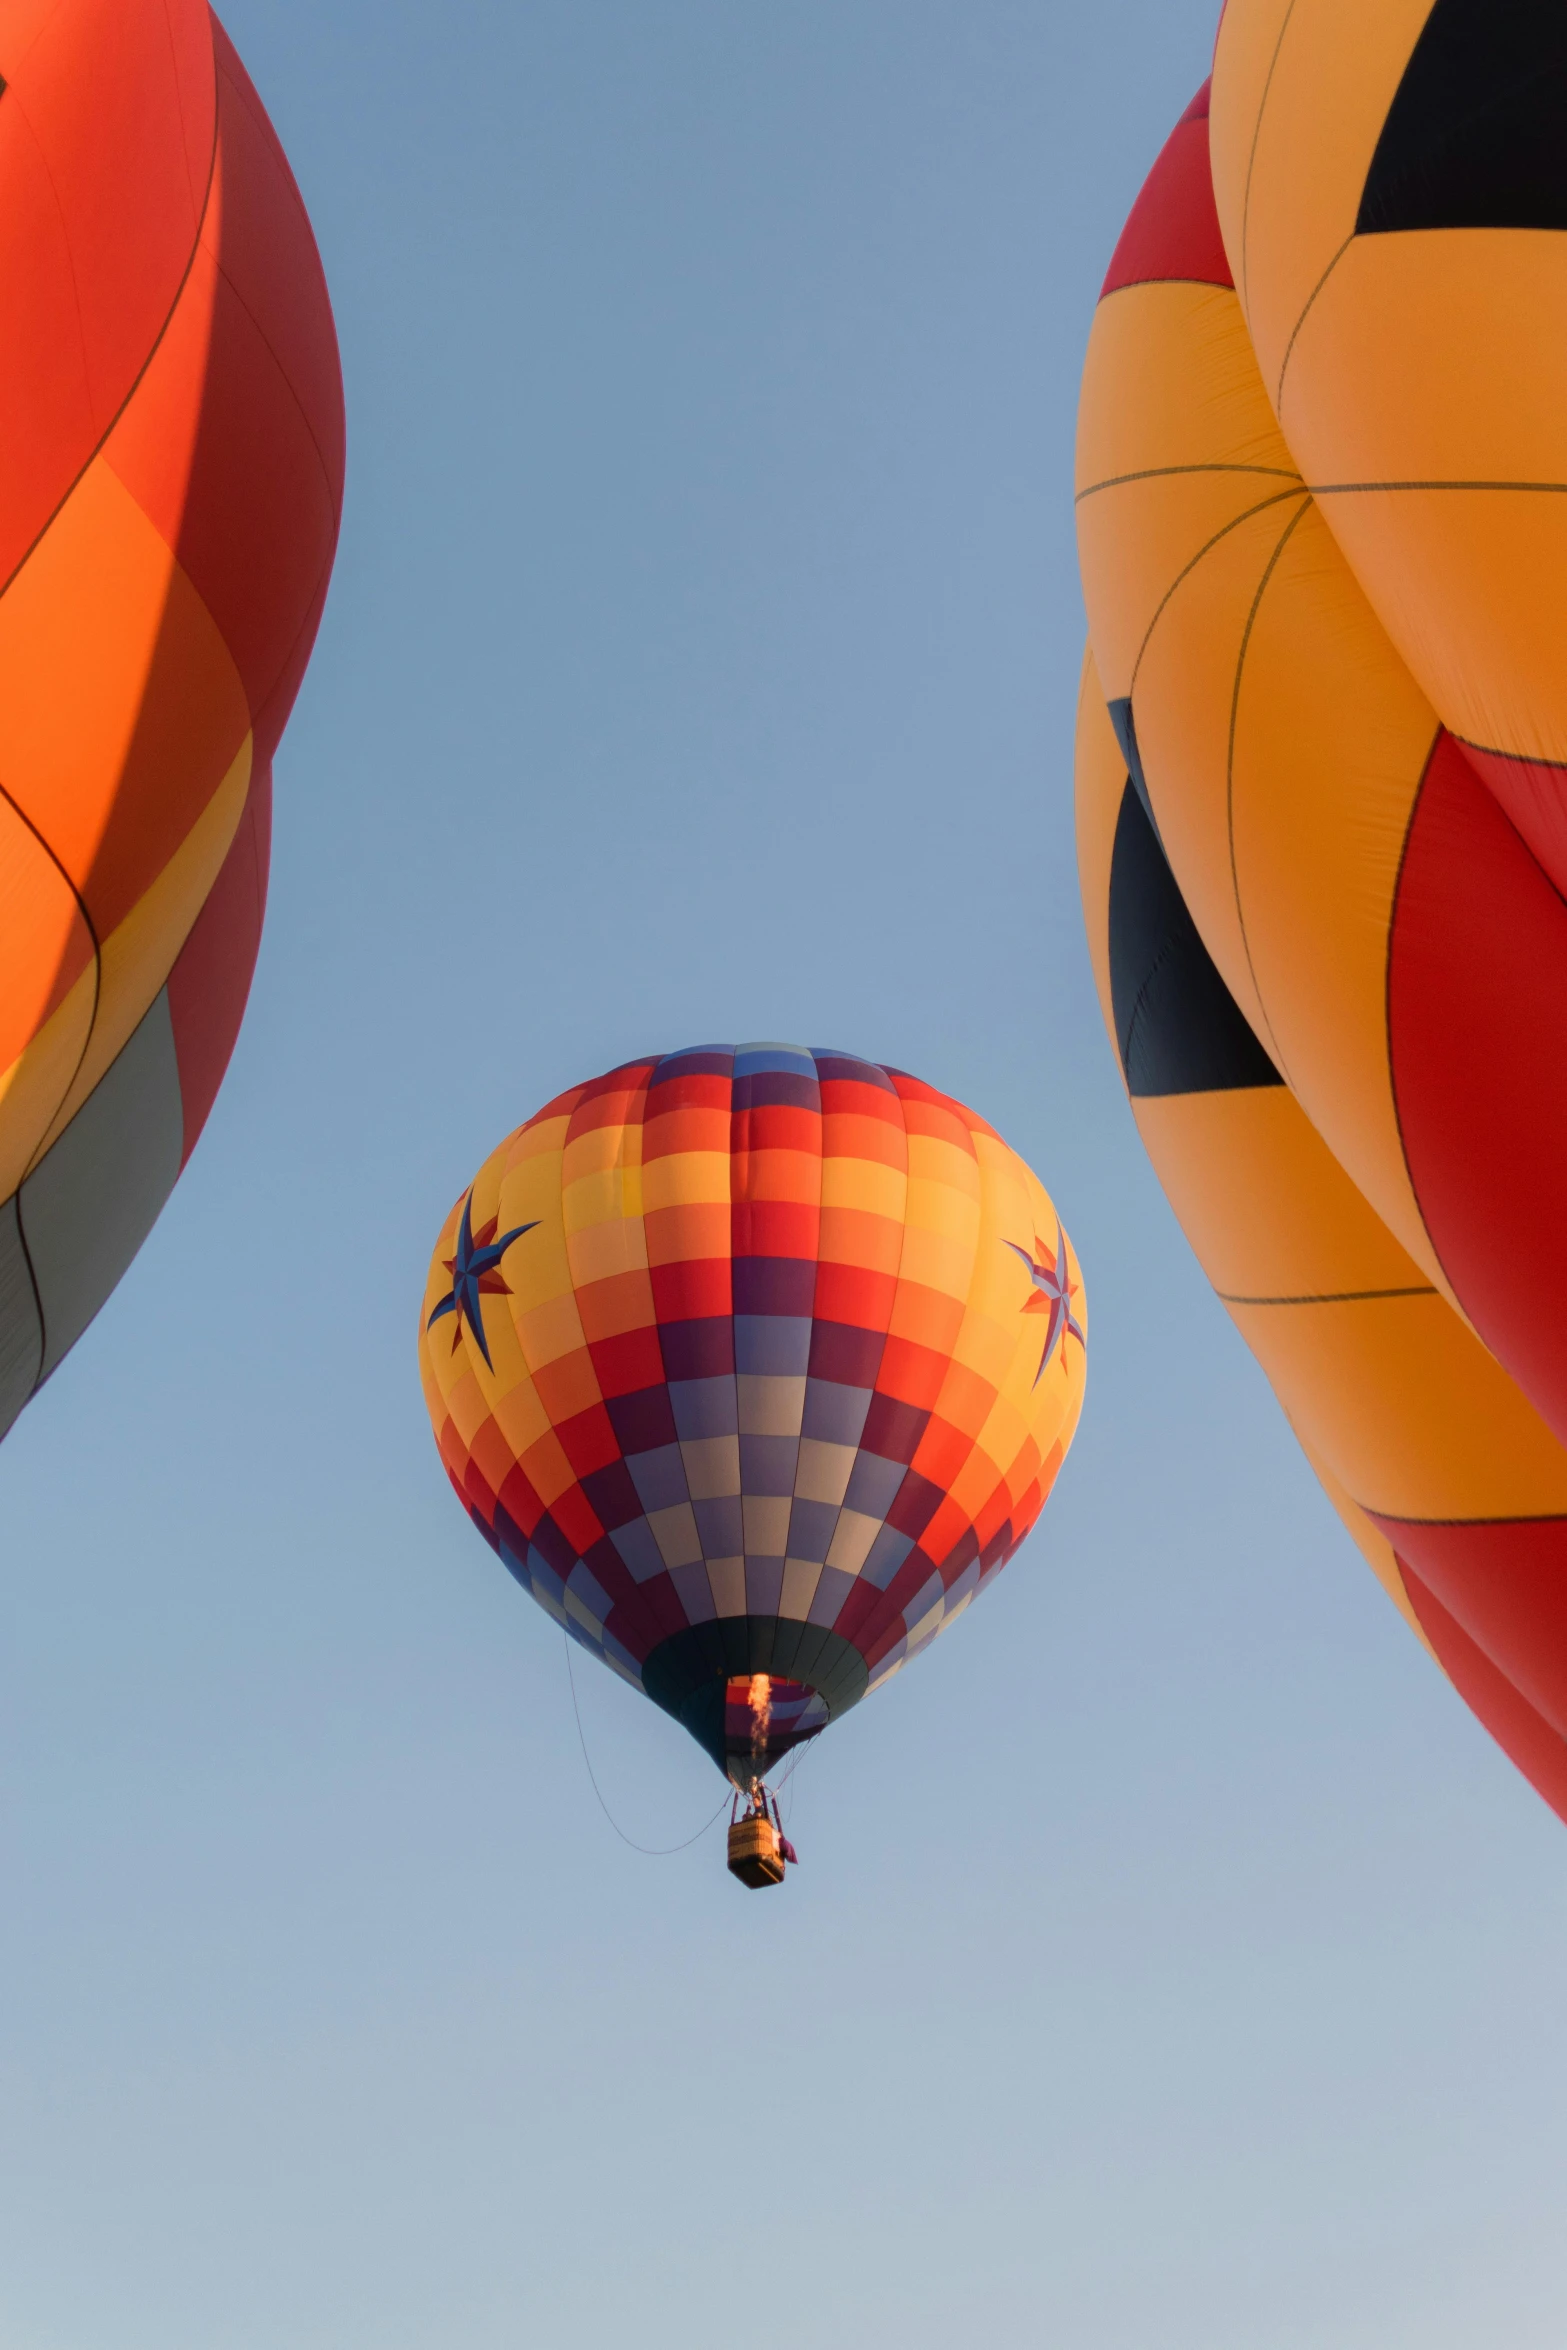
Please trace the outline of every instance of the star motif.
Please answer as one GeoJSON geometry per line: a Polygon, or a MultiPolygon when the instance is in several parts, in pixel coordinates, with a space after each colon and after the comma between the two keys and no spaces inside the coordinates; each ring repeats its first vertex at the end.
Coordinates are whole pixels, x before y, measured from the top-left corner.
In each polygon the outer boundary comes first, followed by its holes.
{"type": "Polygon", "coordinates": [[[1058,1219],[1056,1247],[1053,1256],[1035,1237],[1034,1254],[1009,1241],[1003,1242],[1028,1268],[1034,1294],[1026,1301],[1023,1311],[1048,1315],[1044,1349],[1033,1385],[1037,1387],[1058,1346],[1069,1334],[1086,1348],[1086,1334],[1073,1313],[1073,1298],[1080,1294],[1080,1285],[1072,1282],[1067,1264],[1064,1234],[1058,1219]]]}
{"type": "Polygon", "coordinates": [[[472,1192],[465,1202],[455,1257],[444,1262],[453,1279],[452,1292],[438,1303],[428,1318],[427,1330],[446,1314],[456,1316],[452,1351],[457,1350],[465,1320],[473,1334],[487,1367],[494,1370],[483,1325],[481,1299],[484,1294],[510,1294],[508,1284],[498,1268],[508,1246],[536,1226],[538,1219],[497,1237],[498,1217],[492,1217],[475,1233],[471,1223],[472,1192]]]}

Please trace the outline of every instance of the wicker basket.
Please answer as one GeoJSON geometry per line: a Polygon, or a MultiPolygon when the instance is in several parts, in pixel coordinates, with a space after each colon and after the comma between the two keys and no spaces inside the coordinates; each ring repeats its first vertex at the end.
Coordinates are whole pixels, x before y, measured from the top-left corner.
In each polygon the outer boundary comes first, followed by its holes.
{"type": "Polygon", "coordinates": [[[730,1872],[748,1887],[757,1888],[780,1884],[784,1880],[785,1866],[779,1847],[778,1833],[771,1820],[761,1813],[733,1823],[728,1830],[728,1865],[730,1872]]]}

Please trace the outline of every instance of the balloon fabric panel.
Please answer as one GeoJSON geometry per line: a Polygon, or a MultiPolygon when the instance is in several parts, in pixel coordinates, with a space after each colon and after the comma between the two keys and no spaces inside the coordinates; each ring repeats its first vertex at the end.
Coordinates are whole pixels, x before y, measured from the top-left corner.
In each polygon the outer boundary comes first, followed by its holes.
{"type": "Polygon", "coordinates": [[[212,1107],[238,1037],[260,943],[266,904],[271,832],[271,769],[260,765],[252,768],[247,805],[223,866],[169,974],[167,993],[178,1062],[184,1129],[182,1166],[193,1150],[212,1107]]]}
{"type": "Polygon", "coordinates": [[[1403,1567],[1403,1575],[1423,1638],[1461,1697],[1511,1760],[1559,1816],[1567,1820],[1567,1743],[1469,1635],[1410,1566],[1403,1567]]]}
{"type": "Polygon", "coordinates": [[[1450,738],[1442,737],[1410,825],[1391,940],[1388,999],[1401,1130],[1423,1216],[1477,1328],[1560,1432],[1567,1431],[1567,1242],[1561,1209],[1561,1170],[1567,1163],[1567,906],[1450,738]]]}
{"type": "Polygon", "coordinates": [[[9,432],[7,485],[0,493],[0,775],[0,997],[0,1232],[0,1432],[83,1330],[134,1256],[205,1122],[237,1033],[259,940],[270,829],[270,757],[313,643],[335,546],[343,463],[341,391],[329,302],[305,213],[263,109],[215,18],[188,0],[66,0],[46,12],[14,0],[0,8],[0,185],[12,193],[4,236],[13,329],[0,365],[0,418],[9,432]]]}
{"type": "Polygon", "coordinates": [[[183,1132],[177,1061],[165,995],[160,994],[83,1107],[20,1188],[20,1225],[37,1291],[44,1341],[40,1378],[48,1377],[85,1329],[138,1251],[180,1172],[183,1132]]]}
{"type": "Polygon", "coordinates": [[[519,1581],[577,1637],[684,1723],[741,1786],[916,1655],[996,1573],[1033,1524],[1071,1439],[1081,1402],[1086,1321],[1076,1263],[1041,1185],[981,1120],[915,1079],[845,1055],[760,1046],[698,1049],[618,1069],[550,1104],[487,1160],[438,1243],[421,1320],[421,1374],[443,1461],[470,1514],[519,1581]]]}
{"type": "Polygon", "coordinates": [[[1233,281],[1219,226],[1208,167],[1208,124],[1210,85],[1206,82],[1188,107],[1155,164],[1129,215],[1101,288],[1101,297],[1129,284],[1183,280],[1232,288],[1233,281]]]}

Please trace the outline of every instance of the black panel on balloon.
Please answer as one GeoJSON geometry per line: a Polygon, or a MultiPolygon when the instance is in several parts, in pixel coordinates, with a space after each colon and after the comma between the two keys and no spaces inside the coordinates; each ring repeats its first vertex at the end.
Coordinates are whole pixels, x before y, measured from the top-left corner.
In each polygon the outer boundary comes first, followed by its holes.
{"type": "Polygon", "coordinates": [[[1567,229],[1567,9],[1562,0],[1435,0],[1389,110],[1367,177],[1356,226],[1359,234],[1465,227],[1567,229]]]}
{"type": "Polygon", "coordinates": [[[859,1701],[867,1691],[869,1674],[861,1653],[841,1635],[827,1628],[770,1615],[714,1619],[671,1635],[652,1650],[641,1668],[645,1694],[685,1726],[723,1771],[728,1767],[724,1725],[724,1696],[728,1678],[765,1673],[793,1679],[818,1692],[833,1720],[859,1701]]]}
{"type": "Polygon", "coordinates": [[[1128,1089],[1135,1098],[1275,1085],[1283,1082],[1209,956],[1130,778],[1121,802],[1112,854],[1108,916],[1110,981],[1117,1040],[1128,1089]]]}
{"type": "Polygon", "coordinates": [[[1128,769],[1128,774],[1157,838],[1158,830],[1139,750],[1132,704],[1128,696],[1107,702],[1108,714],[1128,769]]]}

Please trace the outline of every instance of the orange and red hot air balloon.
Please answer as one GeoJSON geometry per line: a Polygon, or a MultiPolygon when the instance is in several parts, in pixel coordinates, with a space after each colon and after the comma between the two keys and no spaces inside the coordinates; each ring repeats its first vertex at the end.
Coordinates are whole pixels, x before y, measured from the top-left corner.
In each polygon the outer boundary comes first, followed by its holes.
{"type": "Polygon", "coordinates": [[[0,0],[0,261],[7,293],[0,362],[0,1433],[82,1333],[143,1241],[205,1124],[238,1032],[259,942],[270,839],[271,762],[312,647],[335,551],[343,473],[343,400],[330,306],[308,219],[267,114],[206,0],[0,0]]]}
{"type": "Polygon", "coordinates": [[[1227,0],[1212,78],[1156,162],[1113,258],[1090,337],[1077,436],[1079,540],[1090,636],[1077,735],[1082,890],[1099,990],[1145,1145],[1202,1264],[1268,1375],[1327,1491],[1399,1605],[1479,1716],[1557,1810],[1567,1816],[1567,1151],[1567,506],[1567,39],[1559,12],[1454,0],[1227,0]]]}
{"type": "Polygon", "coordinates": [[[731,1864],[748,1884],[778,1882],[784,1864],[763,1786],[776,1764],[916,1656],[987,1587],[1035,1524],[1074,1435],[1084,1390],[1086,1329],[1081,1270],[1037,1177],[981,1118],[919,1080],[846,1054],[764,1045],[697,1049],[628,1063],[550,1102],[497,1148],[448,1217],[431,1261],[418,1332],[424,1393],[443,1462],[464,1509],[519,1582],[576,1640],[685,1726],[752,1805],[731,1831],[731,1864]]]}

